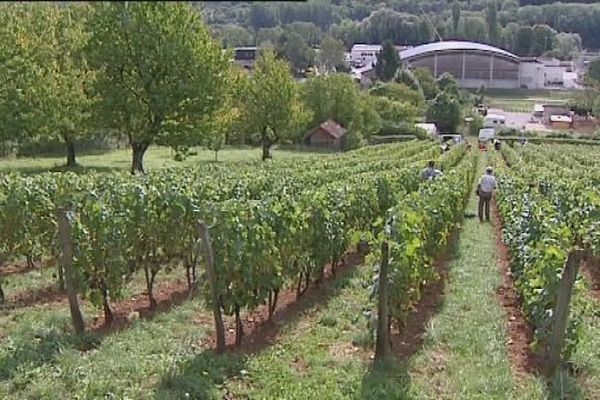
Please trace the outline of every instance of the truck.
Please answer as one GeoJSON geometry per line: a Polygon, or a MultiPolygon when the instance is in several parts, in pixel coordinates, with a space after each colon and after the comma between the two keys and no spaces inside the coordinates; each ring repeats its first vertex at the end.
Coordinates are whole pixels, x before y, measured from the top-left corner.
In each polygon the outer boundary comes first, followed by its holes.
{"type": "Polygon", "coordinates": [[[484,119],[484,128],[498,128],[506,126],[506,118],[504,115],[500,114],[487,114],[484,119]]]}
{"type": "Polygon", "coordinates": [[[487,147],[487,142],[495,138],[495,129],[493,128],[484,128],[479,130],[479,148],[483,150],[488,148],[487,147]]]}

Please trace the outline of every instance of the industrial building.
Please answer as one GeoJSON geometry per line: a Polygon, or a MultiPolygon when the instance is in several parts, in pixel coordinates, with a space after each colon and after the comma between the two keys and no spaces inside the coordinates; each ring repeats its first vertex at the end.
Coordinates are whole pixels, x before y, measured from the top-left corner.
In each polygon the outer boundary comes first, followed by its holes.
{"type": "Polygon", "coordinates": [[[382,50],[382,45],[358,44],[354,44],[350,52],[350,62],[352,66],[359,67],[370,67],[374,66],[377,62],[377,54],[382,50]]]}
{"type": "Polygon", "coordinates": [[[502,49],[481,43],[461,41],[441,41],[414,47],[400,51],[400,57],[403,63],[412,68],[423,67],[429,69],[436,78],[445,73],[452,74],[461,88],[478,88],[482,86],[498,89],[539,89],[564,83],[563,75],[568,72],[567,68],[550,61],[537,59],[522,59],[518,56],[502,49]]]}

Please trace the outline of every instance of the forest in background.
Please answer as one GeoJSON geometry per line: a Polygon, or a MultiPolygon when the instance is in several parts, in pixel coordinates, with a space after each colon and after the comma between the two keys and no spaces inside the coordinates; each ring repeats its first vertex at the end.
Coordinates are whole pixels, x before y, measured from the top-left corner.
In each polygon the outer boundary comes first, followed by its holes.
{"type": "Polygon", "coordinates": [[[504,48],[521,56],[533,56],[548,55],[563,59],[570,59],[574,54],[583,50],[599,50],[600,43],[600,2],[562,2],[506,0],[432,1],[395,0],[377,1],[342,0],[316,0],[304,2],[200,2],[193,3],[201,9],[205,20],[226,47],[270,44],[284,46],[291,41],[297,48],[300,38],[308,47],[318,45],[323,38],[329,35],[342,42],[348,48],[355,43],[382,43],[389,39],[397,45],[418,45],[441,38],[445,40],[458,39],[487,43],[504,48]]]}

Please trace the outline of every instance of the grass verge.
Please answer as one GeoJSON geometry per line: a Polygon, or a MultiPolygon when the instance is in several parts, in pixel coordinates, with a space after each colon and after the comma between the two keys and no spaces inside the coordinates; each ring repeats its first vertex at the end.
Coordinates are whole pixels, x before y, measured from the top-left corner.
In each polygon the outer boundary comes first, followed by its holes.
{"type": "MultiPolygon", "coordinates": [[[[493,226],[488,223],[480,223],[477,218],[465,219],[458,243],[455,257],[450,264],[450,276],[442,309],[430,322],[423,351],[414,358],[410,370],[416,398],[439,399],[545,399],[545,390],[543,381],[537,378],[517,380],[512,370],[507,351],[507,339],[503,311],[497,301],[496,290],[502,281],[497,264],[498,257],[493,226]]],[[[475,214],[477,210],[477,197],[473,194],[467,206],[467,214],[475,214]]],[[[479,165],[481,172],[484,166],[485,155],[479,165]]]]}

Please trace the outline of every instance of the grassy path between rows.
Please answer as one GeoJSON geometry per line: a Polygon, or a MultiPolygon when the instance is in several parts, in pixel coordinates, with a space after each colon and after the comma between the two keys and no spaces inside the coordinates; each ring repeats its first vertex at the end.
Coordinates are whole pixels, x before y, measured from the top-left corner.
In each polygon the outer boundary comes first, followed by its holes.
{"type": "MultiPolygon", "coordinates": [[[[271,398],[300,399],[310,398],[333,399],[546,399],[544,383],[539,378],[528,377],[518,380],[513,376],[507,352],[504,312],[496,299],[496,290],[501,282],[494,231],[491,224],[480,224],[476,218],[466,219],[449,266],[450,273],[441,310],[428,323],[423,349],[410,359],[397,360],[379,370],[372,370],[370,358],[373,354],[359,345],[367,335],[364,319],[360,316],[369,297],[365,287],[370,277],[370,268],[364,267],[347,280],[342,281],[340,293],[330,301],[307,312],[296,325],[288,327],[277,344],[264,352],[245,359],[244,374],[228,380],[224,386],[225,393],[231,393],[236,398],[264,399],[271,398]]],[[[473,195],[468,204],[467,213],[476,213],[477,198],[473,195]]],[[[483,170],[485,160],[482,156],[479,170],[483,170]]]]}
{"type": "MultiPolygon", "coordinates": [[[[543,380],[527,376],[520,381],[516,379],[511,368],[506,345],[508,339],[505,326],[505,314],[496,297],[496,291],[502,280],[498,264],[498,250],[493,226],[489,223],[482,223],[476,217],[465,219],[455,251],[455,256],[450,264],[444,304],[441,310],[430,322],[423,351],[412,360],[412,375],[418,398],[438,399],[545,399],[543,380]]],[[[477,198],[474,191],[467,205],[466,215],[477,214],[477,198]]],[[[487,153],[480,158],[479,171],[483,171],[486,164],[487,153]]]]}

